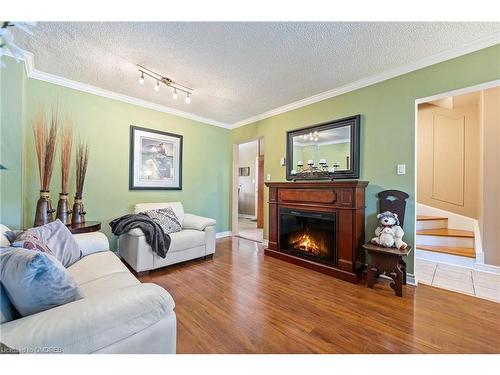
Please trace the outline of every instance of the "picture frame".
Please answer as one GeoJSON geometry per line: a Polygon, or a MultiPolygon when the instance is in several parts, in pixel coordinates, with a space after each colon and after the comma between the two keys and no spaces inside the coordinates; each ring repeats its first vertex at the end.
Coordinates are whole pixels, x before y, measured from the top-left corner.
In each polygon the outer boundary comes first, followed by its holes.
{"type": "Polygon", "coordinates": [[[130,132],[129,178],[129,190],[182,190],[182,166],[183,144],[183,136],[167,132],[130,125],[130,132]]]}
{"type": "Polygon", "coordinates": [[[250,176],[250,167],[240,167],[239,170],[239,176],[250,176]]]}

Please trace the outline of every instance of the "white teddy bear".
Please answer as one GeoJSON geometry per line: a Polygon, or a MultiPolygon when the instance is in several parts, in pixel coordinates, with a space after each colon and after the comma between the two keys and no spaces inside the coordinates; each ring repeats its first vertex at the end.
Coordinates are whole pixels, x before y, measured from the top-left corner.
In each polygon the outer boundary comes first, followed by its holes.
{"type": "Polygon", "coordinates": [[[402,239],[404,232],[400,225],[397,214],[388,211],[387,211],[376,216],[379,220],[379,226],[376,228],[375,233],[376,237],[371,239],[371,243],[379,246],[388,247],[395,247],[399,249],[404,249],[408,246],[402,239]]]}

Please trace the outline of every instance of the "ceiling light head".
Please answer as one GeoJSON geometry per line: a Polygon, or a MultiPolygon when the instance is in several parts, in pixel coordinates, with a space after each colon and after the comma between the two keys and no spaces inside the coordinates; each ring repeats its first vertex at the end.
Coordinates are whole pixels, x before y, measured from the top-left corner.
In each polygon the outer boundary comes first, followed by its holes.
{"type": "Polygon", "coordinates": [[[157,91],[159,91],[160,87],[160,84],[158,79],[157,82],[155,86],[154,85],[154,90],[157,91]]]}
{"type": "Polygon", "coordinates": [[[142,86],[144,83],[144,74],[145,73],[141,72],[141,77],[139,78],[139,82],[142,86]]]}
{"type": "Polygon", "coordinates": [[[174,89],[174,92],[172,96],[173,96],[173,99],[177,100],[178,96],[177,91],[177,89],[174,89]]]}
{"type": "Polygon", "coordinates": [[[190,93],[188,93],[186,94],[186,98],[185,100],[186,104],[190,104],[191,102],[190,93]]]}

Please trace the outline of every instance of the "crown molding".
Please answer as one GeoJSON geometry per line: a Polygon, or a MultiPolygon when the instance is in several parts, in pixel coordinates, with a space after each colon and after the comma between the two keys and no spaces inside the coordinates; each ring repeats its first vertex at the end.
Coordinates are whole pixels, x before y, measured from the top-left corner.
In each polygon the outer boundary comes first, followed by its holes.
{"type": "Polygon", "coordinates": [[[33,53],[24,50],[24,58],[26,75],[30,78],[50,83],[107,98],[146,108],[192,120],[206,124],[229,129],[232,127],[228,124],[172,108],[148,101],[107,90],[95,86],[72,80],[56,75],[37,70],[34,66],[34,58],[33,53]]]}
{"type": "Polygon", "coordinates": [[[472,42],[428,57],[407,65],[365,78],[350,83],[328,91],[308,97],[243,120],[236,122],[231,125],[231,129],[233,129],[277,115],[315,103],[356,90],[408,73],[439,63],[486,48],[493,46],[500,43],[500,32],[498,32],[472,42]]]}

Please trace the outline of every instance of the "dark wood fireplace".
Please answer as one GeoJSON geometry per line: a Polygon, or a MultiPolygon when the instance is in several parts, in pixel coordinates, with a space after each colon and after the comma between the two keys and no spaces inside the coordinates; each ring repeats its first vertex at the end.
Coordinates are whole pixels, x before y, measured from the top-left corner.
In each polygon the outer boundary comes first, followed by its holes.
{"type": "Polygon", "coordinates": [[[269,245],[265,250],[265,254],[303,266],[352,282],[358,282],[364,266],[364,253],[362,249],[364,238],[365,188],[368,183],[363,181],[340,181],[338,182],[293,182],[265,183],[269,188],[269,245]]]}

